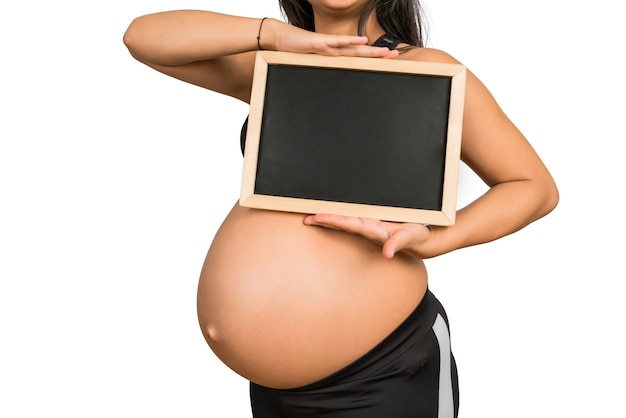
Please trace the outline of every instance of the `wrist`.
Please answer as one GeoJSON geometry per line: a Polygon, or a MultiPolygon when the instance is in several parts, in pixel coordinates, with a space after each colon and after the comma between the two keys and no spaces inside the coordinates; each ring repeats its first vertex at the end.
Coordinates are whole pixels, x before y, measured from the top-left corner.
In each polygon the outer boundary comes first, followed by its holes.
{"type": "Polygon", "coordinates": [[[275,19],[266,17],[260,20],[259,25],[259,29],[257,39],[257,46],[259,50],[275,50],[275,44],[274,39],[275,27],[277,23],[281,23],[275,19]]]}
{"type": "Polygon", "coordinates": [[[447,227],[443,227],[431,225],[425,225],[428,230],[428,237],[424,243],[420,245],[419,251],[421,258],[428,259],[442,254],[440,247],[439,249],[440,244],[441,234],[445,229],[447,227]]]}

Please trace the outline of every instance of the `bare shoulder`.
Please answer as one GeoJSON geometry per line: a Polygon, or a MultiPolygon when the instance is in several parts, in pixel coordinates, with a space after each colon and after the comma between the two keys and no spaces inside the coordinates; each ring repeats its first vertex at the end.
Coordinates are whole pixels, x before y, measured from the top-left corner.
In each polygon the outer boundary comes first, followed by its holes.
{"type": "Polygon", "coordinates": [[[449,54],[441,50],[432,48],[411,48],[405,52],[400,55],[397,59],[410,60],[414,61],[451,64],[462,64],[449,54]]]}

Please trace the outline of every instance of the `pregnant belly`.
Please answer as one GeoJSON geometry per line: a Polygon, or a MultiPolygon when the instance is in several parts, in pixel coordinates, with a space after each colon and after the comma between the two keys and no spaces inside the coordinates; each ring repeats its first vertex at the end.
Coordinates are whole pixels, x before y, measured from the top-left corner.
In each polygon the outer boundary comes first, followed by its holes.
{"type": "Polygon", "coordinates": [[[360,237],[324,228],[306,226],[302,223],[303,215],[243,208],[236,205],[217,232],[203,266],[198,289],[198,318],[205,338],[216,355],[233,370],[248,379],[265,386],[279,388],[291,388],[309,384],[326,376],[356,360],[384,338],[404,320],[420,301],[427,288],[426,272],[422,261],[399,254],[391,260],[382,258],[380,247],[360,237]]]}

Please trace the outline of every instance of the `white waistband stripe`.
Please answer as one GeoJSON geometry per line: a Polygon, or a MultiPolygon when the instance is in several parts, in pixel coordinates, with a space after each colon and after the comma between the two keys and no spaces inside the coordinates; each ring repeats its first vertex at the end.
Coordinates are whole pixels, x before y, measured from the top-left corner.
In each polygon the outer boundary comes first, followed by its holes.
{"type": "Polygon", "coordinates": [[[432,328],[438,341],[440,352],[439,398],[438,418],[454,418],[454,407],[452,381],[451,358],[451,346],[449,332],[445,321],[441,315],[438,315],[432,328]]]}

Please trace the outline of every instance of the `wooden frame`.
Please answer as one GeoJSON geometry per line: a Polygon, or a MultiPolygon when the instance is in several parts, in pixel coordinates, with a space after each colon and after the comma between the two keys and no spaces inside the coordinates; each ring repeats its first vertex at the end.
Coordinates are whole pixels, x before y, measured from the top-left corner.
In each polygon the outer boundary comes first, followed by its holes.
{"type": "Polygon", "coordinates": [[[304,213],[329,213],[399,222],[451,225],[455,221],[466,69],[461,65],[419,62],[403,60],[327,56],[270,51],[259,51],[256,58],[244,157],[240,199],[240,206],[262,209],[304,213]],[[345,197],[341,194],[353,190],[366,196],[345,197]],[[384,158],[388,147],[397,152],[384,158]],[[396,183],[406,183],[403,189],[395,190],[396,183]],[[413,170],[426,170],[429,165],[436,167],[427,173],[413,170]],[[321,184],[307,185],[308,179],[321,184]],[[286,193],[282,191],[283,186],[292,188],[286,193]],[[317,191],[322,186],[333,190],[317,191]],[[410,155],[416,156],[417,162],[412,161],[410,155]],[[425,191],[412,187],[418,184],[425,191]],[[388,128],[398,132],[387,133],[388,128]],[[352,168],[342,171],[344,165],[352,168]],[[420,203],[423,197],[428,203],[420,203]]]}

